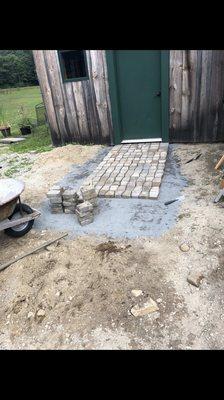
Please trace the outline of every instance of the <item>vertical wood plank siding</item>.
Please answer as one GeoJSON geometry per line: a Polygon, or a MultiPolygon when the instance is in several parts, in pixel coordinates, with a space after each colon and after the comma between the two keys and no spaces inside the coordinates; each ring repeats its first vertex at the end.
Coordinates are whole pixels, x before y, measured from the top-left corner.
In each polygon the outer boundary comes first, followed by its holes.
{"type": "Polygon", "coordinates": [[[108,87],[105,52],[101,50],[88,50],[86,51],[89,74],[89,80],[85,80],[76,82],[62,82],[60,67],[57,50],[33,50],[35,64],[38,77],[51,131],[52,139],[54,145],[59,145],[72,142],[87,143],[111,143],[111,138],[113,137],[108,87]]]}
{"type": "Polygon", "coordinates": [[[170,142],[209,142],[224,141],[224,50],[174,50],[170,52],[170,142]]]}
{"type": "MultiPolygon", "coordinates": [[[[46,107],[52,137],[53,145],[59,145],[70,142],[89,143],[113,143],[113,133],[106,60],[104,50],[86,50],[89,75],[89,80],[63,83],[61,75],[57,50],[34,50],[33,53],[38,77],[44,102],[46,107]]],[[[209,142],[224,141],[224,50],[170,50],[170,142],[209,142]]]]}

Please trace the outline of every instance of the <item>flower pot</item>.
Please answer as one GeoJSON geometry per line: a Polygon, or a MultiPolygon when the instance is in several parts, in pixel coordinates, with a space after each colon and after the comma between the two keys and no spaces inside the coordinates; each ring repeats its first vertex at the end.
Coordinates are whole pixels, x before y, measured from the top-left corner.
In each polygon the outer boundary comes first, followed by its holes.
{"type": "Polygon", "coordinates": [[[0,126],[0,131],[4,137],[12,136],[11,135],[11,127],[7,126],[0,126]]]}
{"type": "Polygon", "coordinates": [[[31,127],[27,125],[28,126],[24,126],[20,128],[21,134],[24,135],[31,134],[31,127]]]}

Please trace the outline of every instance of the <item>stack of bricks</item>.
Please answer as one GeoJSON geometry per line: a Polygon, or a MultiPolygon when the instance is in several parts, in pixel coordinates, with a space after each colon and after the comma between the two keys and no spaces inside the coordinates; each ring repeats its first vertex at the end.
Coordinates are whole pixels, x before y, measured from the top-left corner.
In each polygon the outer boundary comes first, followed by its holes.
{"type": "Polygon", "coordinates": [[[68,214],[72,214],[75,213],[76,207],[78,203],[78,196],[75,190],[70,188],[69,188],[65,190],[64,191],[62,196],[63,202],[62,202],[64,213],[68,214]]]}
{"type": "Polygon", "coordinates": [[[81,226],[89,224],[93,222],[93,206],[89,201],[85,201],[82,203],[77,205],[76,208],[76,214],[79,222],[81,226]]]}
{"type": "Polygon", "coordinates": [[[59,186],[53,186],[47,194],[47,196],[50,202],[51,213],[57,213],[76,214],[80,225],[86,225],[92,223],[94,218],[93,212],[93,208],[97,205],[97,195],[94,189],[94,187],[89,184],[81,188],[78,192],[71,188],[63,188],[59,186]]]}
{"type": "Polygon", "coordinates": [[[62,196],[63,190],[64,189],[59,186],[53,186],[49,192],[47,194],[48,199],[49,199],[51,211],[53,213],[63,213],[62,200],[62,196]]]}
{"type": "Polygon", "coordinates": [[[97,194],[94,188],[95,187],[90,184],[87,185],[82,187],[81,186],[80,190],[83,200],[86,201],[90,202],[93,206],[94,207],[98,206],[97,205],[97,194]]]}

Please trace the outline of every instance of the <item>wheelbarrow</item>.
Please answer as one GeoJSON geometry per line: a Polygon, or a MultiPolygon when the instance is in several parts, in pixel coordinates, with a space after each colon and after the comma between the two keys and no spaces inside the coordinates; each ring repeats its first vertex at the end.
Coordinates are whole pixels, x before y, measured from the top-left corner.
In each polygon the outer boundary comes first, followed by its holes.
{"type": "Polygon", "coordinates": [[[41,213],[35,209],[33,209],[26,204],[21,203],[20,195],[24,190],[25,186],[23,182],[13,179],[1,179],[0,182],[0,231],[4,230],[7,235],[14,237],[22,237],[31,230],[35,220],[41,213]]]}

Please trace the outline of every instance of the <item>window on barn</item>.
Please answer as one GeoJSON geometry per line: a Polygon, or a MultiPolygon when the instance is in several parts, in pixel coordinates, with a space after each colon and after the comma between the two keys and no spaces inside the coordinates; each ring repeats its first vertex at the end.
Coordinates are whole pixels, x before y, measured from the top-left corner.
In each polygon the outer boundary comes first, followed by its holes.
{"type": "Polygon", "coordinates": [[[58,50],[61,69],[62,77],[63,81],[78,81],[88,79],[88,71],[86,58],[86,54],[84,50],[60,50],[59,52],[58,50]]]}

